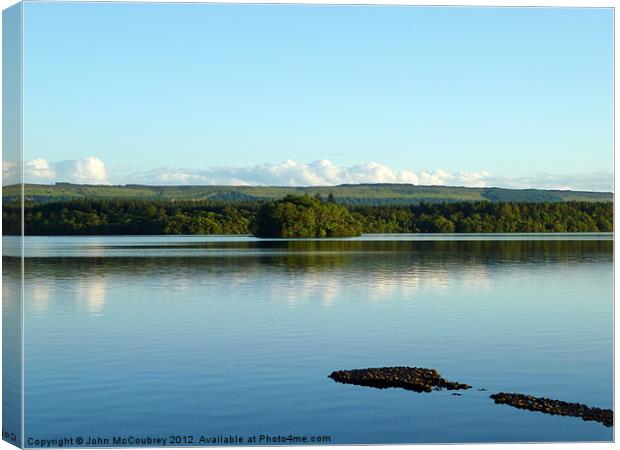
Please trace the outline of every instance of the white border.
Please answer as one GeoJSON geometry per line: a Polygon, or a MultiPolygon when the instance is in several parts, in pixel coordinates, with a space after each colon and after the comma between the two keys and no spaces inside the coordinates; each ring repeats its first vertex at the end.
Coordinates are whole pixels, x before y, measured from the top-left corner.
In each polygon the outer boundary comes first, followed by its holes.
{"type": "MultiPolygon", "coordinates": [[[[218,3],[223,4],[230,3],[259,4],[263,3],[280,4],[312,4],[381,5],[456,6],[534,7],[596,7],[615,8],[618,2],[614,0],[593,0],[589,1],[577,0],[515,0],[509,1],[477,0],[473,1],[459,0],[449,0],[445,2],[412,0],[311,0],[306,1],[294,0],[271,0],[267,1],[255,0],[236,1],[232,0],[206,1],[168,0],[132,0],[133,3],[218,3]]],[[[506,448],[519,449],[535,445],[540,448],[555,450],[568,449],[610,448],[615,447],[616,443],[568,443],[546,444],[516,444],[461,444],[413,445],[409,444],[389,445],[372,445],[379,450],[402,449],[421,450],[447,448],[457,445],[464,449],[474,449],[480,446],[490,450],[506,448]]],[[[615,111],[615,105],[618,99],[618,94],[615,88],[617,80],[617,72],[615,68],[616,52],[619,42],[618,35],[614,32],[614,156],[615,154],[615,131],[617,127],[615,111]]],[[[367,448],[367,445],[332,445],[328,446],[312,446],[311,449],[328,449],[338,447],[359,450],[367,448]]],[[[614,374],[618,373],[616,369],[618,347],[615,337],[616,310],[614,306],[614,374]]],[[[620,272],[615,262],[620,253],[615,245],[614,250],[614,294],[616,281],[620,272]]],[[[620,164],[618,160],[614,158],[614,192],[618,191],[618,184],[615,175],[618,171],[620,164]]],[[[18,3],[19,0],[0,0],[2,10],[18,3]]],[[[99,3],[109,2],[114,3],[127,3],[126,1],[112,0],[87,0],[88,2],[99,3]]],[[[0,440],[0,450],[7,450],[16,448],[6,442],[0,440]]],[[[616,377],[614,377],[614,407],[618,390],[616,377]]],[[[614,231],[617,225],[615,218],[618,213],[617,204],[614,204],[614,231]]],[[[59,2],[54,0],[25,0],[25,3],[36,1],[51,2],[59,2]]],[[[84,3],[84,0],[59,0],[63,2],[73,2],[84,3]]],[[[617,17],[614,10],[614,30],[616,29],[617,17]]],[[[279,447],[260,447],[266,449],[283,449],[279,447]]],[[[0,22],[0,49],[1,47],[1,20],[0,22]]],[[[286,446],[286,448],[304,448],[295,446],[286,446]]],[[[160,450],[162,447],[154,447],[153,450],[160,450]]],[[[24,431],[22,419],[22,436],[24,431]]],[[[151,447],[140,447],[147,450],[151,447]]],[[[2,394],[0,389],[0,403],[2,394]]],[[[0,102],[2,97],[0,92],[0,102]]]]}

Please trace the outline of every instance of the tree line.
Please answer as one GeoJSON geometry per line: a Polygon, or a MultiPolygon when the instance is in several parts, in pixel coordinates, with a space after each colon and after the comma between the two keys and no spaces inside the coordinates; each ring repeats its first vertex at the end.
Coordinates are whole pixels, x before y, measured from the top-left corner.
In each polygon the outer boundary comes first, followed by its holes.
{"type": "MultiPolygon", "coordinates": [[[[26,202],[24,206],[25,231],[27,235],[114,235],[197,234],[253,234],[266,237],[337,236],[349,236],[364,233],[415,233],[546,232],[613,232],[613,202],[524,203],[494,202],[421,203],[416,205],[346,206],[337,203],[336,199],[304,196],[288,196],[277,201],[215,202],[207,200],[185,201],[157,200],[78,200],[48,203],[26,202]]],[[[18,203],[6,203],[3,209],[3,234],[19,234],[21,227],[21,209],[18,203]]]]}

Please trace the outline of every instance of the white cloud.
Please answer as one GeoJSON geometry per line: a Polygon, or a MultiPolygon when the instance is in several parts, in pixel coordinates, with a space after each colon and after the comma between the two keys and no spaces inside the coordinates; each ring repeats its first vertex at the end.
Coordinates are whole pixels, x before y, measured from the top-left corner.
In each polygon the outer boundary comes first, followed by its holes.
{"type": "Polygon", "coordinates": [[[363,163],[348,167],[338,166],[328,160],[323,159],[306,164],[288,160],[281,163],[267,163],[260,165],[239,168],[227,167],[199,169],[182,169],[160,168],[130,176],[130,182],[148,184],[193,184],[216,185],[255,185],[290,186],[324,186],[344,184],[373,183],[408,183],[416,185],[447,185],[484,186],[484,177],[488,175],[484,172],[476,173],[451,173],[441,170],[415,172],[411,170],[395,170],[386,165],[375,162],[363,163]]]}
{"type": "Polygon", "coordinates": [[[37,180],[50,180],[54,179],[55,175],[54,169],[48,161],[44,159],[39,158],[34,160],[26,161],[24,169],[26,174],[26,178],[29,179],[31,178],[37,180]]]}
{"type": "Polygon", "coordinates": [[[2,160],[2,182],[3,186],[15,184],[19,183],[20,180],[18,166],[16,161],[2,160]]]}
{"type": "Polygon", "coordinates": [[[75,160],[67,160],[55,163],[51,163],[45,159],[39,158],[27,161],[24,165],[24,177],[26,182],[35,183],[64,182],[68,182],[82,184],[109,184],[107,170],[103,161],[93,156],[89,156],[75,160]]]}
{"type": "MultiPolygon", "coordinates": [[[[485,171],[471,172],[451,172],[441,169],[416,171],[409,169],[395,169],[377,162],[362,163],[349,166],[340,166],[327,159],[304,163],[289,160],[279,163],[271,163],[242,167],[226,167],[188,168],[184,169],[162,167],[139,173],[117,174],[111,177],[103,161],[93,156],[53,163],[41,158],[27,161],[24,166],[26,182],[37,183],[68,182],[83,184],[110,184],[111,180],[116,184],[179,185],[247,185],[270,186],[327,186],[345,184],[374,183],[406,183],[416,185],[439,185],[477,187],[499,187],[521,189],[529,188],[596,191],[613,191],[613,173],[602,172],[568,175],[541,173],[524,176],[495,176],[485,171]]],[[[3,185],[16,183],[19,175],[17,164],[3,160],[3,185]]]]}
{"type": "Polygon", "coordinates": [[[530,176],[511,177],[487,176],[486,180],[487,186],[495,186],[508,188],[521,189],[535,188],[540,189],[563,190],[586,191],[597,191],[614,192],[614,180],[613,173],[609,172],[591,172],[593,173],[571,174],[560,174],[536,173],[530,176]]]}

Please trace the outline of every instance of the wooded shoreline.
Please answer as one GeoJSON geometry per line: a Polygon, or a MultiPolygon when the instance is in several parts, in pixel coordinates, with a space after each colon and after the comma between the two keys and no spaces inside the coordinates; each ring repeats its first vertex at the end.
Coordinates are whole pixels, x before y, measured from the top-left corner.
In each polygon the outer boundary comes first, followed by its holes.
{"type": "MultiPolygon", "coordinates": [[[[613,202],[491,202],[487,201],[436,203],[421,203],[413,205],[370,205],[354,206],[338,204],[338,199],[304,196],[289,196],[275,201],[223,202],[205,200],[189,201],[112,199],[108,200],[79,200],[41,203],[27,201],[24,206],[25,234],[30,235],[109,235],[252,234],[263,237],[338,237],[372,233],[502,233],[573,232],[613,232],[613,202]]],[[[16,235],[21,233],[21,208],[18,202],[8,202],[3,207],[3,235],[16,235]]]]}

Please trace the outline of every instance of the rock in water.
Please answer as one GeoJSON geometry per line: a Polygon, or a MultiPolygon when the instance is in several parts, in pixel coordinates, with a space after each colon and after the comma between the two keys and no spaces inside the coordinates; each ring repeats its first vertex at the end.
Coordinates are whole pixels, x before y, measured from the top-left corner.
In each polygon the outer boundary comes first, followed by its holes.
{"type": "Polygon", "coordinates": [[[380,388],[401,388],[418,392],[431,392],[434,388],[437,390],[446,389],[450,390],[467,389],[471,388],[471,386],[461,383],[449,381],[441,377],[438,371],[434,369],[401,366],[399,367],[385,367],[334,371],[328,376],[339,383],[352,384],[380,388]]]}
{"type": "Polygon", "coordinates": [[[589,407],[585,405],[577,403],[572,403],[541,397],[535,397],[528,395],[513,393],[498,393],[490,396],[497,404],[507,404],[516,408],[542,412],[547,414],[580,417],[586,421],[597,421],[608,427],[613,426],[613,411],[610,409],[603,409],[595,407],[589,407]]]}

